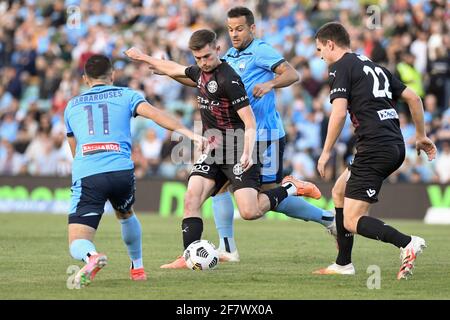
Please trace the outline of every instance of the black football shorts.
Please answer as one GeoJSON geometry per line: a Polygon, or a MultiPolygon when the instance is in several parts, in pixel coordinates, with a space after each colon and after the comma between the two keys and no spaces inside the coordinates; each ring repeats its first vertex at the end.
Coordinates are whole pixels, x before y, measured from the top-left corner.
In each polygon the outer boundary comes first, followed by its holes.
{"type": "Polygon", "coordinates": [[[384,180],[401,166],[405,158],[405,148],[404,144],[396,144],[394,145],[365,147],[357,152],[352,163],[349,168],[350,174],[346,184],[345,197],[358,200],[362,200],[370,203],[374,203],[378,201],[378,195],[384,180]]]}
{"type": "Polygon", "coordinates": [[[260,189],[260,164],[255,164],[246,171],[244,172],[240,163],[230,164],[217,164],[208,160],[208,155],[203,154],[193,166],[189,178],[195,175],[204,177],[215,181],[215,186],[212,195],[213,197],[224,186],[227,181],[230,181],[232,192],[244,188],[252,188],[258,190],[260,189]]]}

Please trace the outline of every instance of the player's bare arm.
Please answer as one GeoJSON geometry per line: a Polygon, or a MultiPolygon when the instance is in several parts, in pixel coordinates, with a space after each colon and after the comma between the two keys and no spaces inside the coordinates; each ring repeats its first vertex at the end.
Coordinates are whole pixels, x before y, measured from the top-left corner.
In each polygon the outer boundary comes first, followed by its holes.
{"type": "Polygon", "coordinates": [[[248,169],[253,165],[253,161],[252,156],[255,143],[256,139],[256,122],[255,117],[252,110],[249,105],[242,108],[237,111],[238,114],[244,123],[245,127],[245,132],[244,151],[240,160],[240,162],[244,170],[248,169]]]}
{"type": "Polygon", "coordinates": [[[348,103],[347,99],[343,98],[337,98],[333,100],[332,106],[332,110],[329,121],[326,139],[324,145],[321,155],[319,158],[317,166],[318,171],[322,177],[326,176],[325,175],[325,167],[330,157],[333,148],[344,126],[347,114],[347,107],[348,103]]]}
{"type": "Polygon", "coordinates": [[[253,93],[254,97],[259,98],[263,96],[275,88],[281,88],[286,87],[294,83],[299,80],[298,72],[287,62],[283,62],[275,68],[274,72],[278,75],[272,80],[259,84],[254,85],[253,93]]]}
{"type": "MultiPolygon", "coordinates": [[[[196,87],[197,85],[196,83],[189,78],[188,78],[184,76],[175,77],[171,77],[157,70],[150,65],[149,64],[149,69],[155,74],[163,76],[167,76],[180,83],[186,86],[192,87],[196,87]]],[[[165,60],[164,58],[163,60],[165,60]]]]}
{"type": "Polygon", "coordinates": [[[147,102],[141,102],[137,107],[137,114],[152,120],[159,125],[169,130],[177,132],[187,137],[193,141],[201,152],[207,148],[208,143],[207,139],[195,133],[188,129],[184,126],[176,119],[169,114],[153,106],[147,102]]]}
{"type": "Polygon", "coordinates": [[[73,136],[69,137],[67,137],[67,141],[68,141],[73,158],[75,157],[76,151],[76,143],[77,145],[76,138],[73,136]]]}
{"type": "Polygon", "coordinates": [[[427,154],[429,162],[435,158],[437,152],[436,147],[432,141],[426,136],[424,124],[424,116],[422,100],[420,98],[416,93],[409,88],[406,88],[402,93],[401,97],[406,101],[410,110],[412,117],[416,130],[416,148],[418,156],[422,150],[427,154]]]}
{"type": "MultiPolygon", "coordinates": [[[[196,87],[197,84],[189,78],[184,75],[183,76],[175,77],[170,77],[174,80],[184,85],[192,87],[196,87]]],[[[149,69],[155,74],[163,76],[169,76],[165,74],[154,68],[153,66],[149,65],[149,69]]],[[[165,60],[167,60],[163,57],[160,59],[165,60]]]]}
{"type": "Polygon", "coordinates": [[[133,47],[125,51],[125,55],[127,55],[130,59],[148,64],[157,73],[166,75],[189,86],[196,86],[196,84],[185,75],[186,66],[182,65],[170,60],[158,59],[150,56],[144,53],[140,49],[133,47]]]}

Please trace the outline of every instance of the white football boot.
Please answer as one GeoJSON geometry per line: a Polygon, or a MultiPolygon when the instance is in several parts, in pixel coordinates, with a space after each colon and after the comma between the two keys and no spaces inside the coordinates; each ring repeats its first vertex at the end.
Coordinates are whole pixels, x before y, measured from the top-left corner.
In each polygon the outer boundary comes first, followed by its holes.
{"type": "Polygon", "coordinates": [[[224,250],[220,250],[219,248],[218,253],[219,251],[219,261],[222,262],[240,262],[240,259],[238,251],[236,250],[232,252],[231,253],[224,250]]]}
{"type": "Polygon", "coordinates": [[[335,263],[332,264],[326,268],[317,270],[313,272],[313,274],[328,275],[354,275],[355,273],[355,269],[352,263],[342,266],[335,263]]]}
{"type": "Polygon", "coordinates": [[[397,280],[404,279],[408,279],[409,276],[413,274],[412,271],[413,270],[415,261],[418,255],[423,252],[423,249],[427,247],[424,239],[416,236],[411,236],[411,240],[409,244],[404,248],[400,248],[400,254],[401,266],[399,271],[397,275],[397,280]]]}

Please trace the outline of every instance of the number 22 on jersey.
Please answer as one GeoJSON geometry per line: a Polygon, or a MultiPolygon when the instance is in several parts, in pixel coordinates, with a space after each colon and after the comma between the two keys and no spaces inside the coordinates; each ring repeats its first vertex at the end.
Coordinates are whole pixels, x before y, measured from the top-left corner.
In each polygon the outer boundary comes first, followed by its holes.
{"type": "MultiPolygon", "coordinates": [[[[373,83],[373,87],[372,92],[375,98],[379,98],[379,97],[383,98],[386,97],[390,99],[392,99],[392,93],[389,89],[390,86],[388,77],[387,76],[382,69],[383,68],[377,67],[373,68],[367,65],[363,66],[363,71],[368,75],[370,74],[373,78],[374,82],[373,83]],[[380,75],[382,75],[384,79],[384,88],[380,90],[380,75]]],[[[363,55],[357,55],[358,58],[363,61],[371,61],[370,59],[363,55]]]]}

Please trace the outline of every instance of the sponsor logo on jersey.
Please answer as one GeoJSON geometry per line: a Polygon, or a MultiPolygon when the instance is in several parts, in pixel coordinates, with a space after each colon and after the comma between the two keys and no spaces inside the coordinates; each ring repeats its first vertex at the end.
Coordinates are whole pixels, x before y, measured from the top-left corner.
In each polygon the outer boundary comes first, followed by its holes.
{"type": "Polygon", "coordinates": [[[218,101],[213,101],[215,100],[210,101],[209,99],[204,98],[201,96],[197,96],[197,100],[199,108],[202,109],[206,109],[212,111],[214,107],[216,107],[220,106],[220,102],[218,101]]]}
{"type": "Polygon", "coordinates": [[[336,77],[336,74],[337,70],[333,71],[335,72],[329,72],[329,76],[331,76],[336,77]]]}
{"type": "Polygon", "coordinates": [[[377,111],[379,117],[381,121],[389,119],[398,119],[399,117],[395,109],[391,108],[392,109],[385,109],[377,111]]]}
{"type": "Polygon", "coordinates": [[[336,88],[332,90],[331,89],[330,95],[334,94],[335,93],[343,93],[341,92],[345,93],[347,92],[346,88],[336,88]]]}
{"type": "Polygon", "coordinates": [[[372,189],[367,189],[366,192],[369,197],[373,197],[376,193],[376,191],[372,189]]]}
{"type": "Polygon", "coordinates": [[[88,144],[83,144],[82,147],[82,156],[90,155],[103,152],[120,152],[120,145],[117,143],[90,143],[88,144]]]}
{"type": "Polygon", "coordinates": [[[248,96],[246,95],[244,96],[239,98],[232,101],[232,105],[235,105],[239,103],[244,101],[244,100],[248,99],[248,96]]]}
{"type": "Polygon", "coordinates": [[[215,93],[217,91],[218,87],[217,82],[215,81],[211,81],[207,84],[207,88],[210,93],[215,93]]]}

